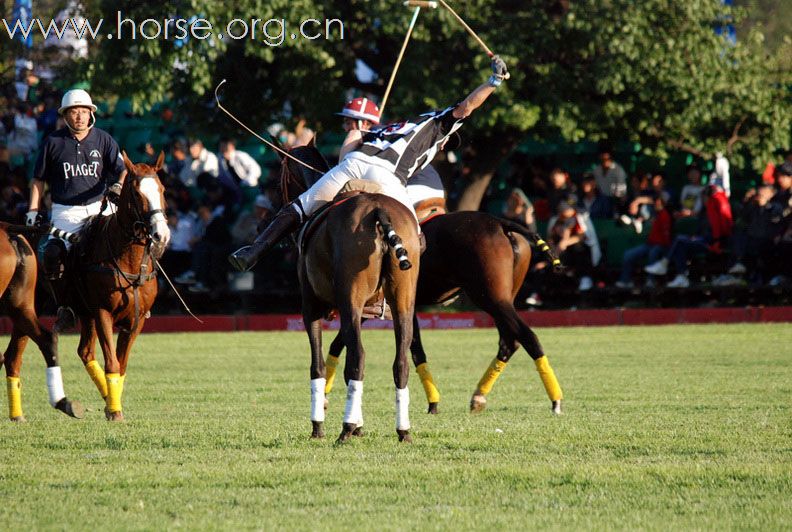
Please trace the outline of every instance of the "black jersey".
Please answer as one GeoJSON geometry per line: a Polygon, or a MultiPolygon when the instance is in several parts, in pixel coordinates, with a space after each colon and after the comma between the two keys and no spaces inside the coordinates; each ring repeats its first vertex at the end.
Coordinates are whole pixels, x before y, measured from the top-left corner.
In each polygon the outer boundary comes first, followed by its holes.
{"type": "Polygon", "coordinates": [[[87,136],[81,141],[77,141],[66,127],[54,132],[46,138],[40,151],[34,172],[34,178],[48,183],[52,196],[53,203],[64,205],[86,205],[100,200],[108,186],[116,182],[125,168],[118,145],[110,135],[101,129],[92,128],[87,136]]]}
{"type": "Polygon", "coordinates": [[[362,144],[356,151],[368,156],[378,158],[380,164],[389,168],[404,184],[417,171],[427,166],[434,158],[444,140],[461,126],[464,119],[458,119],[452,116],[456,105],[440,111],[434,111],[423,114],[414,121],[390,124],[381,129],[368,133],[362,138],[362,144]]]}

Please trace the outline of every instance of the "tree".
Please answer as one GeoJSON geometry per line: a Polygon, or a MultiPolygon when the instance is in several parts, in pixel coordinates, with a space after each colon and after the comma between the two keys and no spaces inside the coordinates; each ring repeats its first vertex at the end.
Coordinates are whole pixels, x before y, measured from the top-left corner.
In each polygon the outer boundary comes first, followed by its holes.
{"type": "MultiPolygon", "coordinates": [[[[720,0],[554,0],[473,0],[453,3],[461,15],[510,66],[512,76],[462,129],[469,182],[458,207],[474,210],[499,164],[525,136],[571,140],[632,140],[645,153],[663,158],[676,149],[709,157],[717,151],[727,153],[738,166],[748,154],[759,166],[778,148],[789,148],[792,105],[777,61],[770,59],[762,46],[762,34],[751,28],[732,45],[714,33],[714,27],[733,21],[739,23],[743,12],[723,6],[720,0]]],[[[221,27],[232,18],[285,18],[291,32],[297,20],[335,18],[344,22],[344,38],[287,40],[279,48],[248,40],[190,39],[181,46],[166,40],[101,40],[80,74],[89,76],[98,90],[132,97],[138,105],[148,105],[166,96],[193,110],[196,123],[212,129],[235,127],[212,107],[212,89],[222,78],[228,78],[227,107],[243,113],[249,122],[262,125],[289,117],[282,105],[288,100],[292,114],[306,116],[321,127],[338,129],[335,112],[350,88],[381,95],[412,13],[393,0],[304,0],[242,1],[232,8],[210,0],[153,4],[104,1],[91,5],[94,16],[119,10],[132,19],[201,16],[221,27]],[[355,59],[364,60],[380,77],[375,83],[363,84],[354,77],[355,59]]],[[[387,117],[395,118],[457,102],[487,77],[489,59],[446,11],[423,10],[388,104],[387,117]]]]}

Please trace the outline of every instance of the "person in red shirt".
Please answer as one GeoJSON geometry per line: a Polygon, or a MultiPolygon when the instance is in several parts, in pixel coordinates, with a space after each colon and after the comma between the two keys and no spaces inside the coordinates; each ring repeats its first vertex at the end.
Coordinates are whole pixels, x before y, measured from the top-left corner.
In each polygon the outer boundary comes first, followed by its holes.
{"type": "Polygon", "coordinates": [[[706,190],[704,215],[702,219],[703,225],[700,235],[693,236],[681,235],[676,237],[666,257],[659,260],[645,267],[645,272],[656,275],[666,275],[669,263],[673,261],[678,275],[666,286],[670,288],[685,288],[690,285],[687,264],[690,257],[698,253],[709,252],[720,254],[724,252],[732,235],[734,225],[730,203],[724,189],[717,185],[710,185],[706,190]]]}
{"type": "MultiPolygon", "coordinates": [[[[659,195],[654,199],[654,216],[651,229],[644,244],[626,250],[623,257],[623,264],[619,280],[614,285],[619,288],[633,288],[631,277],[636,263],[645,258],[650,265],[662,258],[670,248],[672,241],[672,234],[673,218],[667,207],[666,197],[659,195]]],[[[653,282],[650,277],[648,284],[653,282]]]]}

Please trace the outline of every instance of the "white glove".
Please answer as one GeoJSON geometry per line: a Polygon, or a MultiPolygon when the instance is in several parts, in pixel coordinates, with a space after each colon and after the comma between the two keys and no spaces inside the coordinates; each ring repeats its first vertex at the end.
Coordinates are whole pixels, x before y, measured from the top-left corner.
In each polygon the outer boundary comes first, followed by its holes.
{"type": "Polygon", "coordinates": [[[26,215],[26,226],[34,226],[39,224],[40,220],[40,215],[38,210],[29,210],[26,215]]]}

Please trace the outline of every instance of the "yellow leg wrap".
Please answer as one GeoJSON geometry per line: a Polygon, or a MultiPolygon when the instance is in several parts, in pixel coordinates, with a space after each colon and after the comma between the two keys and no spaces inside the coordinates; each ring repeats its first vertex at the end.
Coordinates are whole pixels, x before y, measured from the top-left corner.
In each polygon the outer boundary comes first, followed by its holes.
{"type": "Polygon", "coordinates": [[[7,383],[7,389],[9,413],[9,418],[23,417],[21,395],[21,382],[19,377],[6,377],[7,383]]]}
{"type": "Polygon", "coordinates": [[[487,370],[479,382],[477,392],[482,395],[487,395],[491,390],[495,382],[506,367],[507,363],[494,358],[487,370]]]}
{"type": "Polygon", "coordinates": [[[440,400],[440,394],[435,384],[431,373],[430,372],[426,363],[423,363],[416,367],[416,371],[419,376],[424,389],[427,400],[430,403],[438,403],[440,400]]]}
{"type": "Polygon", "coordinates": [[[536,360],[535,359],[535,364],[550,400],[555,401],[561,400],[563,397],[562,391],[560,386],[546,356],[543,356],[536,360]]]}
{"type": "Polygon", "coordinates": [[[120,391],[119,396],[123,396],[125,382],[126,374],[120,376],[120,391]]]}
{"type": "Polygon", "coordinates": [[[100,366],[96,360],[92,360],[85,365],[85,368],[98,390],[103,399],[106,399],[108,392],[104,370],[100,366]]]}
{"type": "Polygon", "coordinates": [[[121,404],[121,395],[123,384],[121,377],[118,373],[106,373],[106,379],[108,394],[106,400],[107,411],[111,413],[122,411],[121,404]]]}
{"type": "Polygon", "coordinates": [[[328,355],[325,363],[326,367],[326,376],[325,395],[329,395],[332,390],[339,360],[339,357],[328,355]]]}

